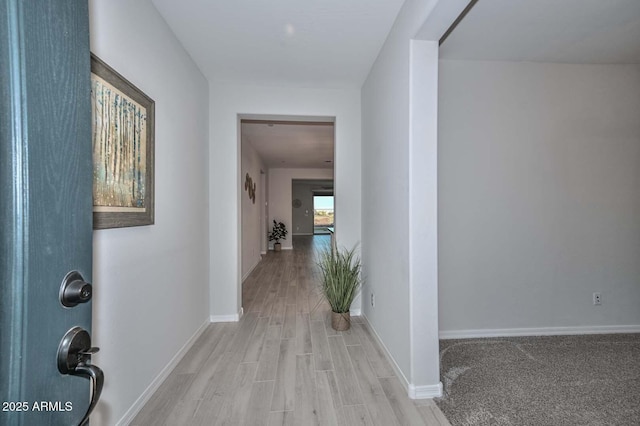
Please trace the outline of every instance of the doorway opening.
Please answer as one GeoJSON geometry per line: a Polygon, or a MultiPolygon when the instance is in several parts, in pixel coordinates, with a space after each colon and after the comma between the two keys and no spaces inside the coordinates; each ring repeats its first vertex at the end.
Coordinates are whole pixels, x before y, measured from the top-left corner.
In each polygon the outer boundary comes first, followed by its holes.
{"type": "MultiPolygon", "coordinates": [[[[288,232],[286,237],[278,242],[282,251],[293,250],[293,237],[299,235],[314,235],[314,218],[313,197],[317,192],[333,197],[334,171],[335,117],[313,116],[238,115],[239,173],[239,186],[238,193],[240,226],[238,232],[239,245],[238,249],[240,278],[238,295],[242,301],[242,283],[266,256],[275,248],[273,240],[268,237],[273,227],[273,222],[284,224],[288,232]]],[[[333,225],[333,213],[328,224],[333,225]]],[[[322,233],[330,233],[325,227],[322,233]]]]}

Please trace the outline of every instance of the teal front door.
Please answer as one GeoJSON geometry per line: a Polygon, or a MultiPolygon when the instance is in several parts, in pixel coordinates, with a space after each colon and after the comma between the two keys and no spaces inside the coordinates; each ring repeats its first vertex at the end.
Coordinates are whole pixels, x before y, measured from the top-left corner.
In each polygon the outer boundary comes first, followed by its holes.
{"type": "Polygon", "coordinates": [[[91,363],[91,300],[92,248],[92,184],[89,25],[87,0],[0,0],[0,334],[0,425],[76,425],[83,422],[93,396],[99,396],[103,373],[91,363]],[[65,277],[68,285],[63,289],[65,277]]]}

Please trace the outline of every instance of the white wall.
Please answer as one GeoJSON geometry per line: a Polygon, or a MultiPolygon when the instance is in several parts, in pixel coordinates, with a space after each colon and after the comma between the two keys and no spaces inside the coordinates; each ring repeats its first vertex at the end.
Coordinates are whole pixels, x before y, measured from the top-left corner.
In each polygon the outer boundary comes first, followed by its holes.
{"type": "MultiPolygon", "coordinates": [[[[289,231],[287,238],[281,242],[283,250],[292,248],[292,235],[293,230],[292,209],[292,180],[297,179],[333,179],[334,174],[332,169],[278,169],[269,169],[269,211],[268,215],[269,219],[269,232],[273,224],[273,220],[284,223],[289,231]]],[[[312,206],[305,208],[310,208],[310,214],[313,216],[312,206]]],[[[270,242],[271,249],[274,242],[270,242]]]]}
{"type": "Polygon", "coordinates": [[[442,388],[439,378],[438,293],[438,260],[437,174],[438,166],[437,160],[438,138],[437,128],[438,52],[439,46],[438,41],[424,40],[412,40],[410,47],[410,127],[409,150],[409,277],[411,360],[411,382],[408,387],[409,395],[414,398],[441,396],[442,388]]]}
{"type": "Polygon", "coordinates": [[[208,111],[207,82],[149,1],[95,1],[90,1],[91,49],[98,56],[155,100],[156,116],[155,159],[155,226],[94,231],[94,254],[93,343],[101,348],[93,361],[105,371],[105,384],[100,403],[91,418],[91,425],[112,425],[121,420],[145,390],[208,318],[208,111]]]}
{"type": "Polygon", "coordinates": [[[640,66],[440,61],[440,154],[439,158],[440,202],[440,322],[442,333],[495,333],[495,330],[533,328],[551,331],[556,327],[596,329],[600,326],[640,325],[640,175],[640,66]],[[592,305],[592,292],[602,292],[602,306],[592,305]]]}
{"type": "Polygon", "coordinates": [[[261,210],[264,205],[265,194],[262,181],[265,176],[261,173],[265,168],[259,155],[253,148],[250,143],[243,138],[241,150],[241,170],[242,192],[241,196],[242,232],[242,279],[243,281],[261,260],[261,252],[263,224],[261,222],[261,210]],[[244,184],[247,172],[248,173],[256,187],[255,202],[249,198],[249,193],[245,188],[244,184]]]}
{"type": "Polygon", "coordinates": [[[266,169],[261,180],[262,191],[261,218],[261,254],[266,254],[268,250],[268,231],[269,227],[268,218],[268,201],[269,197],[268,184],[268,174],[266,169]]]}
{"type": "Polygon", "coordinates": [[[298,181],[293,183],[292,188],[292,199],[297,199],[301,201],[300,207],[296,208],[292,208],[292,224],[291,231],[293,235],[310,235],[314,233],[314,195],[312,189],[318,185],[298,181]]]}
{"type": "MultiPolygon", "coordinates": [[[[360,154],[361,136],[359,90],[306,89],[296,88],[241,86],[221,84],[210,84],[210,196],[216,203],[216,207],[211,209],[210,216],[211,223],[216,232],[211,234],[211,268],[217,272],[211,276],[210,291],[210,305],[213,318],[236,318],[240,308],[240,271],[239,236],[240,216],[239,208],[240,196],[240,150],[238,141],[239,129],[238,114],[265,114],[270,115],[335,117],[336,128],[335,149],[335,182],[336,208],[339,212],[336,227],[340,245],[352,246],[361,240],[361,210],[360,195],[361,185],[360,154]]],[[[269,197],[275,196],[269,191],[269,197]]]]}
{"type": "Polygon", "coordinates": [[[363,208],[362,227],[367,231],[363,236],[363,270],[366,281],[363,290],[363,312],[393,358],[412,397],[437,396],[441,390],[439,379],[437,304],[437,224],[435,211],[437,177],[435,173],[437,138],[435,125],[437,94],[437,43],[430,41],[411,42],[430,16],[437,2],[408,0],[404,5],[362,89],[362,156],[363,208]],[[375,308],[369,304],[371,294],[375,294],[375,308]]]}

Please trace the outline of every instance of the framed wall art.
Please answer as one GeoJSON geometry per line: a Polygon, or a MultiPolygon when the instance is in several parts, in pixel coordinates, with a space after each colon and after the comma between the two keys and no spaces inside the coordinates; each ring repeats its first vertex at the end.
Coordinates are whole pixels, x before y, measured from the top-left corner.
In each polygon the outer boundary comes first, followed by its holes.
{"type": "Polygon", "coordinates": [[[94,229],[101,229],[150,225],[154,223],[154,146],[155,102],[135,86],[101,60],[92,54],[91,59],[91,92],[93,160],[94,169],[93,182],[93,213],[94,229]]]}

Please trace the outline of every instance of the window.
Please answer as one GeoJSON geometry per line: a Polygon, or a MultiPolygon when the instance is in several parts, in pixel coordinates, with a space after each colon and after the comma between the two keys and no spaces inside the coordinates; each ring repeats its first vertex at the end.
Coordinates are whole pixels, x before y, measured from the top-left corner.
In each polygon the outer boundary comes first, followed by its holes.
{"type": "Polygon", "coordinates": [[[314,234],[328,233],[327,227],[333,227],[334,221],[334,196],[321,195],[323,196],[313,196],[314,214],[314,234]]]}

